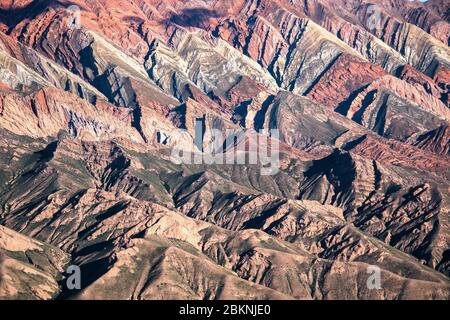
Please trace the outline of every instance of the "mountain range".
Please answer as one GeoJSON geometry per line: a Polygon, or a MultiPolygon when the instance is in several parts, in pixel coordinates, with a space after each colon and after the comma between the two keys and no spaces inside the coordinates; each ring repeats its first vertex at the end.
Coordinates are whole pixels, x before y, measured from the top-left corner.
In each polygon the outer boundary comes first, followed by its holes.
{"type": "Polygon", "coordinates": [[[402,0],[63,0],[1,0],[0,9],[0,299],[413,299],[450,299],[450,3],[445,0],[414,1],[402,0]],[[228,142],[230,132],[243,132],[244,139],[233,136],[230,150],[224,145],[220,154],[231,154],[255,139],[268,141],[264,146],[277,153],[276,172],[265,174],[261,163],[174,162],[174,149],[192,155],[210,150],[218,142],[210,132],[222,133],[228,142]],[[82,286],[73,290],[67,286],[68,266],[79,266],[82,286]],[[374,289],[367,285],[371,266],[380,269],[380,286],[374,289]]]}

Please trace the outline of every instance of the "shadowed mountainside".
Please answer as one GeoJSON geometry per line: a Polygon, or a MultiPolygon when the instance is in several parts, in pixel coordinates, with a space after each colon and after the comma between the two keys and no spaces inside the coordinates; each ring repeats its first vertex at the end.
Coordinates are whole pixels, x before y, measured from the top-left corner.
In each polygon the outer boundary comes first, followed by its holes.
{"type": "Polygon", "coordinates": [[[450,210],[449,99],[450,65],[448,4],[444,1],[413,2],[409,1],[247,0],[217,1],[196,0],[68,1],[21,1],[0,1],[0,298],[7,299],[450,299],[450,210]],[[174,162],[170,155],[175,148],[188,152],[199,151],[195,125],[201,121],[203,151],[218,143],[210,133],[212,128],[226,135],[228,128],[248,133],[244,139],[225,138],[242,148],[249,140],[266,138],[271,129],[279,131],[279,170],[272,175],[264,175],[261,164],[191,164],[174,162]],[[67,265],[79,265],[83,274],[81,290],[69,290],[65,284],[67,265]],[[381,289],[371,290],[367,287],[368,266],[375,266],[381,269],[381,289]]]}

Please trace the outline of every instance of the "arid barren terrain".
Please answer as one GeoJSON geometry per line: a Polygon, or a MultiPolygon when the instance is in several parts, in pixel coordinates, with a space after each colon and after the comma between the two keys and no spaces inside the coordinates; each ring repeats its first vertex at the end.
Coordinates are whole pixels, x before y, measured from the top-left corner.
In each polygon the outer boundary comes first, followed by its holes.
{"type": "Polygon", "coordinates": [[[414,1],[402,0],[91,0],[56,1],[0,0],[0,299],[450,299],[450,49],[450,3],[445,0],[414,1]],[[174,154],[203,155],[245,155],[243,162],[195,161],[174,161],[174,154]],[[267,146],[273,171],[264,171],[268,163],[250,161],[252,152],[245,148],[258,140],[257,156],[267,146]],[[68,287],[69,269],[80,268],[80,286],[68,287]],[[370,270],[379,271],[380,284],[369,286],[370,270]],[[214,131],[224,135],[222,152],[218,152],[214,131]],[[228,132],[244,133],[229,137],[228,132]]]}

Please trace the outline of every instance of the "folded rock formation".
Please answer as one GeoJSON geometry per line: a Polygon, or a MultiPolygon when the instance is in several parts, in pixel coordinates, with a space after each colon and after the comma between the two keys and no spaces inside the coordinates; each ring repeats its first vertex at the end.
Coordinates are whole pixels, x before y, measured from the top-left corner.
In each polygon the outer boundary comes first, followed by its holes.
{"type": "Polygon", "coordinates": [[[0,299],[450,299],[450,94],[449,5],[447,1],[370,0],[242,0],[220,1],[197,0],[0,1],[0,299]],[[173,161],[174,149],[193,158],[214,149],[215,155],[234,156],[235,148],[249,160],[254,154],[244,148],[256,139],[278,156],[274,173],[264,174],[265,163],[173,161]],[[81,287],[74,290],[67,285],[69,265],[81,269],[81,287]],[[381,288],[368,287],[368,269],[380,269],[381,288]],[[213,132],[224,135],[224,140],[218,142],[213,132]],[[243,140],[235,132],[245,133],[243,140]]]}

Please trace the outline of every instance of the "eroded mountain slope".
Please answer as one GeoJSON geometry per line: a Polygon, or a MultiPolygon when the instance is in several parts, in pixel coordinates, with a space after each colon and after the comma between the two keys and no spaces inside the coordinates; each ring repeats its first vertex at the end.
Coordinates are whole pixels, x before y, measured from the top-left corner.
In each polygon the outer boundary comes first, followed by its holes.
{"type": "MultiPolygon", "coordinates": [[[[180,1],[145,0],[133,1],[26,1],[0,1],[0,236],[2,258],[2,296],[9,298],[189,299],[449,299],[449,175],[449,79],[448,18],[437,0],[424,4],[406,1],[290,1],[286,0],[180,1]],[[215,143],[211,128],[225,134],[227,129],[241,130],[249,135],[235,143],[239,148],[255,137],[265,137],[274,129],[280,132],[278,172],[265,176],[260,164],[190,164],[171,161],[174,146],[187,152],[209,151],[215,143]],[[82,290],[66,290],[64,269],[68,263],[82,267],[82,290]],[[370,291],[366,284],[368,266],[378,266],[382,272],[382,289],[370,291]],[[198,147],[196,124],[201,123],[203,149],[198,147]],[[24,244],[19,248],[11,248],[11,243],[24,244]]],[[[219,152],[231,153],[226,145],[219,152]]]]}

